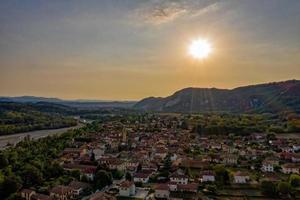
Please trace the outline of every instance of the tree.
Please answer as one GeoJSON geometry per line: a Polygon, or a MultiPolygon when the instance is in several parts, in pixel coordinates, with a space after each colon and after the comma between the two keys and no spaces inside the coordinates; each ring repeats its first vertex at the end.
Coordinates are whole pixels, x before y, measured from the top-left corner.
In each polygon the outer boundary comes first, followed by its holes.
{"type": "Polygon", "coordinates": [[[80,170],[76,169],[75,170],[71,170],[70,173],[70,175],[74,178],[78,180],[80,180],[80,176],[81,174],[80,170]]]}
{"type": "Polygon", "coordinates": [[[273,133],[268,133],[266,137],[268,141],[271,140],[275,140],[276,139],[276,135],[273,133]]]}
{"type": "Polygon", "coordinates": [[[112,176],[114,179],[118,179],[118,180],[122,178],[124,174],[124,172],[116,169],[117,170],[113,170],[112,172],[112,176]]]}
{"type": "Polygon", "coordinates": [[[128,171],[125,176],[125,179],[129,181],[132,181],[132,176],[128,171]]]}
{"type": "Polygon", "coordinates": [[[95,153],[93,151],[90,158],[91,161],[95,161],[96,160],[95,157],[95,153]]]}
{"type": "Polygon", "coordinates": [[[80,179],[82,182],[89,182],[90,180],[85,174],[81,176],[80,179]]]}
{"type": "Polygon", "coordinates": [[[9,164],[6,154],[2,153],[0,155],[0,169],[3,169],[4,168],[9,164]]]}
{"type": "Polygon", "coordinates": [[[202,135],[204,132],[204,127],[203,129],[202,125],[198,124],[200,125],[196,125],[193,129],[192,132],[199,133],[197,134],[202,135]]]}
{"type": "Polygon", "coordinates": [[[216,165],[214,168],[214,170],[216,174],[216,178],[217,182],[219,182],[221,184],[229,184],[229,173],[227,169],[222,165],[216,165]]]}
{"type": "Polygon", "coordinates": [[[289,182],[292,187],[299,187],[300,185],[300,176],[298,175],[292,174],[289,178],[289,182]]]}
{"type": "Polygon", "coordinates": [[[27,164],[21,172],[24,186],[29,187],[40,184],[41,183],[43,179],[41,171],[37,168],[29,164],[27,164]]]}
{"type": "Polygon", "coordinates": [[[63,167],[61,165],[60,166],[58,162],[55,162],[53,163],[48,166],[46,166],[45,174],[48,178],[52,178],[59,177],[63,175],[64,171],[63,167]]]}
{"type": "Polygon", "coordinates": [[[137,172],[141,171],[142,169],[142,165],[139,163],[137,167],[137,172]]]}
{"type": "Polygon", "coordinates": [[[207,191],[213,194],[216,194],[217,190],[216,186],[214,185],[207,185],[206,187],[207,191]]]}
{"type": "Polygon", "coordinates": [[[112,184],[112,177],[111,173],[109,173],[103,170],[100,170],[96,173],[95,178],[95,184],[97,188],[101,189],[106,186],[112,184]]]}
{"type": "Polygon", "coordinates": [[[190,177],[192,177],[192,172],[190,168],[191,167],[186,167],[185,170],[185,174],[190,177]]]}
{"type": "Polygon", "coordinates": [[[167,171],[169,171],[171,168],[172,163],[171,160],[171,155],[169,154],[165,157],[164,161],[164,165],[163,169],[167,171]]]}
{"type": "Polygon", "coordinates": [[[271,196],[272,197],[276,195],[277,194],[277,190],[276,186],[273,182],[269,181],[264,181],[261,183],[261,187],[262,193],[268,196],[271,196]]]}
{"type": "Polygon", "coordinates": [[[285,195],[290,193],[290,184],[286,182],[281,182],[279,183],[278,183],[277,187],[277,191],[281,194],[285,195]]]}
{"type": "Polygon", "coordinates": [[[7,197],[12,194],[18,191],[22,186],[19,179],[17,177],[13,176],[11,177],[5,177],[1,187],[1,191],[0,196],[7,197]]]}
{"type": "Polygon", "coordinates": [[[188,128],[188,124],[186,120],[184,120],[181,124],[181,129],[187,130],[188,128]]]}

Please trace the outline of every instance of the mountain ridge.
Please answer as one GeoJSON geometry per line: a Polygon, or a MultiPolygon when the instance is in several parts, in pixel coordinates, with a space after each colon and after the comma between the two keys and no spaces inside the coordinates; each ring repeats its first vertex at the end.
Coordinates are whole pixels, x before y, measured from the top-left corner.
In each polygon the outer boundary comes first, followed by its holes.
{"type": "Polygon", "coordinates": [[[135,104],[134,108],[148,111],[171,112],[183,112],[187,113],[200,112],[208,112],[212,111],[221,112],[270,112],[293,111],[299,113],[300,111],[300,80],[286,80],[288,81],[275,82],[243,86],[231,89],[205,88],[198,88],[190,87],[179,90],[175,92],[171,95],[166,97],[151,97],[145,98],[135,104]]]}

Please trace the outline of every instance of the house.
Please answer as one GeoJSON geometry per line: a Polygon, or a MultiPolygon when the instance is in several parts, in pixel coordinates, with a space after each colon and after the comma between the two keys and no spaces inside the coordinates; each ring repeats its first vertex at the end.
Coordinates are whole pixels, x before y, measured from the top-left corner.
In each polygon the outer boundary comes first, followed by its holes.
{"type": "Polygon", "coordinates": [[[89,199],[90,200],[116,200],[116,197],[115,197],[104,192],[97,192],[93,194],[89,199]]]}
{"type": "Polygon", "coordinates": [[[155,192],[154,194],[155,198],[160,198],[169,199],[170,192],[169,190],[169,186],[166,184],[157,184],[155,187],[155,192]]]}
{"type": "Polygon", "coordinates": [[[103,156],[105,151],[105,147],[96,147],[92,149],[92,153],[94,154],[96,160],[100,159],[101,157],[102,156],[103,156]]]}
{"type": "Polygon", "coordinates": [[[63,155],[68,154],[70,154],[76,156],[82,156],[86,154],[87,152],[85,148],[65,148],[63,151],[63,155]]]}
{"type": "Polygon", "coordinates": [[[134,182],[127,181],[123,181],[120,185],[119,190],[119,195],[121,196],[125,196],[129,197],[130,196],[134,196],[136,194],[136,190],[134,182]]]}
{"type": "Polygon", "coordinates": [[[128,161],[130,162],[126,162],[126,170],[132,172],[136,172],[137,168],[139,164],[138,162],[128,161]]]}
{"type": "Polygon", "coordinates": [[[198,190],[198,184],[194,183],[191,183],[187,184],[178,184],[177,187],[177,191],[182,192],[189,192],[196,193],[198,190]]]}
{"type": "Polygon", "coordinates": [[[294,144],[292,147],[294,151],[299,151],[300,149],[300,144],[294,144]]]}
{"type": "Polygon", "coordinates": [[[204,171],[203,173],[202,171],[201,178],[201,182],[214,182],[215,180],[215,176],[213,171],[204,171]]]}
{"type": "Polygon", "coordinates": [[[166,157],[168,152],[166,148],[160,147],[161,148],[157,148],[155,152],[155,156],[157,156],[163,159],[166,157]]]}
{"type": "Polygon", "coordinates": [[[124,163],[122,160],[118,159],[114,159],[112,160],[111,160],[108,166],[110,170],[117,170],[122,171],[126,169],[125,161],[124,163]]]}
{"type": "Polygon", "coordinates": [[[269,160],[266,160],[262,162],[262,165],[261,170],[264,172],[274,172],[274,162],[273,162],[269,160]]]}
{"type": "Polygon", "coordinates": [[[92,187],[87,183],[76,181],[72,181],[68,186],[72,188],[73,190],[73,194],[74,196],[78,196],[80,195],[89,188],[92,187]]]}
{"type": "Polygon", "coordinates": [[[247,183],[250,179],[249,175],[247,174],[249,173],[243,172],[237,171],[239,172],[234,173],[234,178],[233,176],[234,180],[234,183],[241,184],[247,183]]]}
{"type": "Polygon", "coordinates": [[[31,200],[32,194],[33,196],[36,192],[34,190],[26,189],[22,189],[20,193],[22,198],[26,199],[27,200],[31,200]]]}
{"type": "Polygon", "coordinates": [[[177,160],[178,156],[174,153],[173,153],[170,158],[171,160],[172,161],[173,161],[177,160]]]}
{"type": "Polygon", "coordinates": [[[31,198],[31,200],[51,200],[53,199],[49,196],[44,194],[35,193],[37,194],[33,194],[31,198]]]}
{"type": "Polygon", "coordinates": [[[236,165],[238,160],[238,156],[233,154],[229,154],[228,156],[227,154],[223,156],[223,161],[222,159],[223,164],[228,165],[236,165]]]}
{"type": "Polygon", "coordinates": [[[177,173],[173,173],[170,177],[170,181],[178,184],[187,184],[188,182],[188,176],[181,174],[177,173]]]}
{"type": "Polygon", "coordinates": [[[145,171],[145,170],[148,171],[150,170],[154,172],[157,171],[157,165],[154,163],[147,163],[142,165],[142,170],[145,171]]]}
{"type": "Polygon", "coordinates": [[[181,167],[195,169],[200,169],[207,168],[209,166],[209,162],[200,160],[190,159],[184,159],[181,161],[179,166],[181,167]]]}
{"type": "Polygon", "coordinates": [[[72,188],[67,186],[59,185],[60,186],[56,186],[50,190],[50,197],[55,199],[58,200],[67,200],[73,198],[73,190],[72,188]]]}
{"type": "Polygon", "coordinates": [[[97,166],[89,165],[72,164],[64,164],[63,167],[66,170],[72,170],[77,169],[81,171],[82,175],[84,175],[90,180],[94,180],[94,176],[96,172],[97,168],[97,166]]]}
{"type": "Polygon", "coordinates": [[[291,158],[292,160],[292,162],[300,162],[300,154],[298,153],[294,153],[296,154],[292,154],[291,158]]]}
{"type": "Polygon", "coordinates": [[[289,174],[293,173],[295,174],[299,174],[299,165],[297,165],[293,163],[287,163],[281,166],[282,170],[283,173],[285,174],[289,174]]]}
{"type": "Polygon", "coordinates": [[[118,170],[122,171],[125,170],[126,166],[126,163],[123,161],[117,158],[100,158],[99,161],[100,164],[104,164],[108,166],[107,167],[111,170],[118,170]]]}
{"type": "Polygon", "coordinates": [[[138,172],[140,173],[135,173],[133,180],[134,178],[134,182],[137,182],[148,183],[150,175],[152,174],[148,173],[138,172]]]}

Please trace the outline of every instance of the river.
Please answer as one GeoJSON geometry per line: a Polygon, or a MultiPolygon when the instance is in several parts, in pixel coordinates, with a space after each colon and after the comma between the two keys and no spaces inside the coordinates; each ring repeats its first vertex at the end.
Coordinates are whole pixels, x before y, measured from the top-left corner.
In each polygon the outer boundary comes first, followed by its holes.
{"type": "Polygon", "coordinates": [[[81,123],[78,124],[78,125],[71,127],[55,129],[39,130],[27,132],[20,133],[1,136],[0,137],[0,150],[5,148],[8,143],[13,144],[15,144],[19,142],[24,139],[25,136],[29,135],[31,139],[36,139],[45,137],[50,135],[59,134],[66,132],[67,130],[80,128],[81,127],[85,125],[81,123]]]}

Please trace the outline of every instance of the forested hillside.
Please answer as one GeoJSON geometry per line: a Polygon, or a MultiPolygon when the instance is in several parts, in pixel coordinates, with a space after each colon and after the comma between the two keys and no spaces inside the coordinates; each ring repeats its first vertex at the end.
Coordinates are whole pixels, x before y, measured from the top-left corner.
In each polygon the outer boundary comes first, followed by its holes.
{"type": "MultiPolygon", "coordinates": [[[[46,106],[44,112],[40,111],[37,107],[27,104],[16,103],[6,102],[8,103],[2,102],[0,105],[0,135],[4,135],[35,130],[50,129],[61,128],[66,127],[73,126],[77,124],[77,122],[74,118],[70,117],[63,116],[63,115],[53,111],[54,109],[53,107],[51,112],[46,106]]],[[[62,108],[59,109],[61,112],[62,108]]]]}

